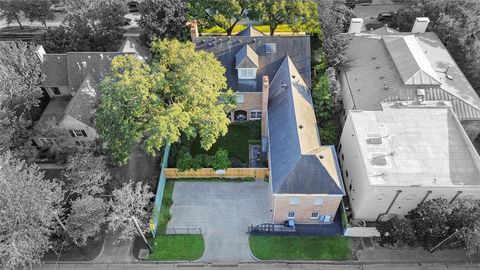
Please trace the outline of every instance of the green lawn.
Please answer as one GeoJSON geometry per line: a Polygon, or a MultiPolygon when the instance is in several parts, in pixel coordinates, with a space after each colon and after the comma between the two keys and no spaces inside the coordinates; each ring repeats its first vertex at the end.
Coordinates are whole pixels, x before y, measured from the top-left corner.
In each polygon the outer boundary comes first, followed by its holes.
{"type": "Polygon", "coordinates": [[[169,220],[171,219],[170,208],[173,203],[173,199],[172,199],[175,181],[167,180],[164,191],[157,232],[157,236],[153,239],[149,240],[153,248],[153,252],[149,256],[149,260],[187,260],[191,261],[199,259],[203,254],[205,247],[203,237],[202,235],[166,235],[165,233],[169,220]]]}
{"type": "Polygon", "coordinates": [[[211,148],[209,151],[206,151],[201,148],[198,138],[191,143],[190,152],[192,156],[199,154],[203,154],[206,152],[212,155],[220,148],[224,148],[229,152],[229,157],[238,159],[245,163],[249,161],[249,154],[248,143],[249,139],[255,140],[259,140],[261,136],[260,131],[260,121],[250,121],[239,123],[232,123],[228,128],[228,132],[225,137],[220,137],[217,141],[211,148]]]}
{"type": "Polygon", "coordinates": [[[349,238],[345,237],[331,237],[309,236],[255,236],[251,235],[249,240],[252,253],[259,259],[264,260],[348,260],[351,256],[351,242],[349,238]]]}
{"type": "MultiPolygon", "coordinates": [[[[214,27],[207,29],[202,30],[201,32],[206,33],[226,33],[226,31],[218,26],[214,26],[214,27]]],[[[278,25],[275,31],[276,32],[292,32],[292,29],[286,24],[281,24],[279,25],[278,25]]],[[[270,30],[269,29],[269,25],[256,25],[255,28],[265,33],[265,34],[269,34],[270,30]]],[[[239,32],[247,27],[246,26],[246,25],[237,24],[233,29],[233,33],[239,32]]]]}
{"type": "Polygon", "coordinates": [[[205,247],[203,237],[202,235],[159,235],[154,239],[153,246],[153,253],[150,253],[149,260],[185,260],[192,261],[200,259],[203,254],[205,247]]]}

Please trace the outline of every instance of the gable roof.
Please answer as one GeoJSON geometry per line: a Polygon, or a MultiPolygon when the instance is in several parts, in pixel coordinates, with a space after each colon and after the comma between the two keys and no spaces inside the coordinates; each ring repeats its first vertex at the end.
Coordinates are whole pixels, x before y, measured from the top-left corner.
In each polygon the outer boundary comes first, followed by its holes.
{"type": "Polygon", "coordinates": [[[87,75],[76,93],[70,101],[67,106],[65,110],[65,114],[63,118],[64,119],[68,116],[78,120],[91,127],[95,127],[95,108],[99,98],[99,93],[97,90],[97,83],[91,73],[87,75]]]}
{"type": "Polygon", "coordinates": [[[113,58],[122,54],[119,52],[67,52],[68,66],[68,76],[69,86],[74,89],[78,89],[81,84],[86,76],[90,73],[96,80],[101,81],[102,78],[107,75],[111,72],[111,62],[113,58]]]}
{"type": "Polygon", "coordinates": [[[402,80],[405,85],[440,85],[439,79],[430,64],[430,63],[422,51],[414,36],[404,36],[402,37],[383,37],[384,44],[392,59],[402,80]]]}
{"type": "Polygon", "coordinates": [[[250,37],[259,36],[266,36],[265,34],[257,29],[253,26],[249,25],[244,29],[236,34],[236,36],[246,36],[250,37]]]}
{"type": "Polygon", "coordinates": [[[329,166],[330,170],[326,168],[327,162],[334,160],[331,147],[320,146],[320,140],[313,108],[310,92],[291,59],[287,56],[283,61],[270,85],[268,112],[269,150],[270,158],[269,158],[273,192],[291,194],[335,194],[340,195],[344,193],[335,164],[329,166]],[[319,158],[322,152],[325,158],[319,158]]]}
{"type": "Polygon", "coordinates": [[[258,68],[258,56],[248,44],[245,44],[235,56],[235,66],[237,69],[240,68],[258,68]]]}
{"type": "Polygon", "coordinates": [[[345,73],[346,85],[353,100],[354,108],[358,110],[382,110],[381,101],[410,100],[416,97],[417,88],[424,88],[426,92],[426,100],[447,100],[452,102],[454,111],[460,120],[480,119],[480,98],[436,34],[432,32],[427,32],[422,34],[400,33],[391,33],[386,36],[368,32],[363,32],[355,36],[350,36],[350,44],[346,52],[347,61],[342,69],[345,73]],[[384,43],[384,39],[403,37],[408,36],[414,37],[422,54],[426,57],[440,84],[431,86],[417,85],[405,86],[395,65],[384,43]],[[448,79],[445,73],[449,65],[450,67],[448,73],[454,80],[448,79]]]}
{"type": "Polygon", "coordinates": [[[140,45],[138,39],[128,36],[125,40],[120,47],[118,51],[121,53],[126,54],[135,54],[137,55],[139,59],[146,61],[150,58],[150,54],[149,49],[145,47],[140,45]]]}
{"type": "Polygon", "coordinates": [[[301,76],[308,86],[310,86],[311,69],[310,46],[310,36],[242,36],[220,37],[202,36],[194,39],[197,50],[201,50],[213,53],[226,69],[225,75],[227,79],[227,83],[228,87],[235,91],[244,92],[262,92],[262,86],[263,76],[268,76],[271,82],[276,72],[286,56],[288,55],[295,64],[301,76]],[[258,62],[257,75],[255,80],[238,80],[238,72],[236,68],[236,55],[247,43],[258,56],[258,62]],[[276,43],[276,53],[266,53],[266,43],[276,43]]]}
{"type": "Polygon", "coordinates": [[[43,57],[43,61],[41,64],[41,70],[45,77],[44,81],[42,83],[43,86],[68,86],[67,63],[67,54],[45,54],[43,57]]]}

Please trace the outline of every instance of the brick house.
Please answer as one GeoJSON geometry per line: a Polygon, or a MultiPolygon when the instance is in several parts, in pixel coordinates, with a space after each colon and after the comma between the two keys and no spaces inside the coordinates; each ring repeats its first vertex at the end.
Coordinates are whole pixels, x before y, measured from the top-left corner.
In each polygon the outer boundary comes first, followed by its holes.
{"type": "Polygon", "coordinates": [[[359,18],[354,18],[351,23],[348,35],[350,40],[346,55],[347,60],[340,72],[339,78],[341,82],[344,110],[382,110],[383,103],[397,101],[407,104],[428,108],[433,104],[441,102],[451,102],[454,112],[471,140],[475,140],[480,132],[480,98],[436,34],[432,32],[426,32],[429,22],[428,18],[417,18],[411,32],[400,32],[387,26],[371,31],[361,31],[363,20],[359,18]]]}
{"type": "Polygon", "coordinates": [[[282,223],[287,220],[293,220],[297,223],[308,224],[332,223],[340,203],[345,193],[334,147],[321,145],[310,92],[311,69],[310,36],[268,36],[251,26],[231,37],[198,36],[196,24],[192,22],[191,27],[192,40],[198,49],[213,53],[226,69],[227,84],[237,95],[238,108],[229,116],[232,121],[262,120],[262,146],[268,156],[272,197],[273,223],[282,223]]]}
{"type": "MultiPolygon", "coordinates": [[[[69,131],[70,136],[68,142],[80,146],[87,146],[98,138],[95,126],[95,111],[99,97],[98,84],[104,76],[108,75],[112,59],[116,56],[124,54],[135,54],[141,59],[148,59],[149,55],[148,49],[139,46],[135,40],[128,37],[117,52],[68,52],[64,54],[47,54],[41,45],[37,48],[37,55],[41,61],[41,69],[46,78],[42,83],[42,88],[50,99],[40,118],[35,124],[40,131],[48,129],[50,125],[55,125],[69,131]]],[[[56,137],[45,137],[39,133],[31,139],[37,146],[46,147],[54,143],[56,137]]]]}

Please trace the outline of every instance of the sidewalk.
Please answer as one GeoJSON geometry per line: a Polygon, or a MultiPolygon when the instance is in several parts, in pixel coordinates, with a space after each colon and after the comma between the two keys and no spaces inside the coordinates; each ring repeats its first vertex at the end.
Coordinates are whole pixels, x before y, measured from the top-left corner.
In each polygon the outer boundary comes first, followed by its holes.
{"type": "Polygon", "coordinates": [[[420,247],[412,248],[399,248],[395,249],[390,247],[381,247],[376,243],[363,237],[360,249],[357,252],[358,262],[375,262],[410,263],[476,263],[480,262],[480,256],[478,255],[467,256],[465,249],[461,248],[455,249],[443,249],[436,250],[433,254],[420,247]]]}
{"type": "Polygon", "coordinates": [[[131,248],[133,244],[133,240],[129,241],[119,241],[118,237],[112,234],[113,233],[108,233],[104,239],[104,244],[100,255],[91,262],[94,263],[102,263],[106,264],[111,263],[132,263],[138,261],[131,255],[131,248]]]}

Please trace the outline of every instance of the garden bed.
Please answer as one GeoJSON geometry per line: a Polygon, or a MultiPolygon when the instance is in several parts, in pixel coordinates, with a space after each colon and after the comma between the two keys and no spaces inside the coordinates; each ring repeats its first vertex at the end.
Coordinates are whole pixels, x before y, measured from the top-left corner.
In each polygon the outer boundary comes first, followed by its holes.
{"type": "Polygon", "coordinates": [[[218,138],[217,142],[207,151],[201,148],[199,139],[198,138],[191,142],[190,147],[190,154],[193,156],[200,154],[208,154],[213,155],[219,148],[223,148],[227,150],[230,158],[233,159],[238,159],[240,162],[249,164],[249,141],[258,142],[261,138],[261,125],[260,121],[246,121],[248,122],[231,123],[228,128],[228,132],[225,136],[218,138]]]}
{"type": "Polygon", "coordinates": [[[251,235],[249,239],[250,244],[250,248],[254,256],[261,260],[349,260],[351,257],[351,240],[346,237],[332,237],[310,236],[257,236],[251,235]]]}

